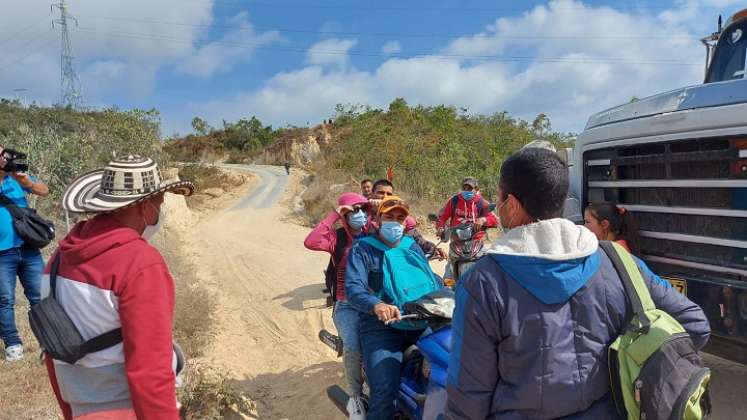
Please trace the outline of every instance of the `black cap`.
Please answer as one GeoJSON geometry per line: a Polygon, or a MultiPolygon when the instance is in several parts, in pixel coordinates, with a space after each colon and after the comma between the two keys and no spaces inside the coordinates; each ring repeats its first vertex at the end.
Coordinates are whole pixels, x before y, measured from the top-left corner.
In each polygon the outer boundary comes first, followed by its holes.
{"type": "Polygon", "coordinates": [[[463,179],[461,184],[462,186],[467,185],[471,186],[473,188],[477,188],[478,186],[478,182],[476,178],[472,177],[467,177],[463,179]]]}

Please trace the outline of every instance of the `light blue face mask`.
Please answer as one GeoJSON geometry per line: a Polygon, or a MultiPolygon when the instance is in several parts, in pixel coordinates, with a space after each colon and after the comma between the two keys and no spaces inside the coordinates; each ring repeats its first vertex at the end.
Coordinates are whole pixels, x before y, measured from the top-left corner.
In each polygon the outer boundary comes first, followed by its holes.
{"type": "Polygon", "coordinates": [[[350,213],[348,216],[348,222],[351,228],[355,230],[359,230],[363,228],[366,224],[368,220],[367,214],[362,210],[357,211],[359,212],[350,213]]]}
{"type": "Polygon", "coordinates": [[[379,232],[382,238],[391,244],[398,242],[402,238],[404,231],[404,226],[397,222],[391,221],[382,222],[379,232]]]}
{"type": "Polygon", "coordinates": [[[461,194],[464,200],[469,201],[471,201],[475,196],[475,192],[473,191],[462,191],[461,194]]]}

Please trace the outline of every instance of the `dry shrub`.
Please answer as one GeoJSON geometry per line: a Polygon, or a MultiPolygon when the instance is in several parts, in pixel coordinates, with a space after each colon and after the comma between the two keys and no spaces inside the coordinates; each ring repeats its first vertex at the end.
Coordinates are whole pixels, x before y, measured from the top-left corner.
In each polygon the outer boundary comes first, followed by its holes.
{"type": "Polygon", "coordinates": [[[231,386],[228,374],[205,366],[197,365],[189,367],[193,370],[188,373],[186,384],[179,391],[179,400],[181,404],[181,417],[185,420],[217,420],[229,417],[257,418],[256,404],[231,386]]]}
{"type": "Polygon", "coordinates": [[[244,179],[235,176],[212,165],[192,164],[180,166],[178,170],[180,179],[190,180],[194,183],[198,191],[213,188],[222,188],[227,189],[241,185],[244,179]]]}

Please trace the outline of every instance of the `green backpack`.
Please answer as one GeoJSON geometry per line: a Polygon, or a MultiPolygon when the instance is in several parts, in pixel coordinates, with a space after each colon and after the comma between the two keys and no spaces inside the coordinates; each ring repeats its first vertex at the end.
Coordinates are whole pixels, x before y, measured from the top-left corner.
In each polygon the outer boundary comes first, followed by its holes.
{"type": "MultiPolygon", "coordinates": [[[[432,270],[426,258],[421,254],[410,248],[415,242],[410,236],[404,236],[396,248],[391,248],[376,238],[368,235],[360,240],[384,252],[383,265],[383,285],[378,297],[385,302],[398,307],[402,315],[406,315],[404,305],[442,288],[441,282],[432,270]]],[[[408,330],[425,328],[428,324],[424,321],[415,321],[407,320],[391,324],[395,328],[408,330]]]]}
{"type": "Polygon", "coordinates": [[[707,418],[711,411],[710,394],[710,370],[705,367],[688,333],[672,316],[656,308],[636,263],[632,257],[622,246],[609,242],[600,242],[601,247],[611,260],[620,278],[631,305],[632,314],[623,334],[617,338],[609,348],[609,364],[612,392],[619,414],[629,420],[697,420],[707,418]]]}

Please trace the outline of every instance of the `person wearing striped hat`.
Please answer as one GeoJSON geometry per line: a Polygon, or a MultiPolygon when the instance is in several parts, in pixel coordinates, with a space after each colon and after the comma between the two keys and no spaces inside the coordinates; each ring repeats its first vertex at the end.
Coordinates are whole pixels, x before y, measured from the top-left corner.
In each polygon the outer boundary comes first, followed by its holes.
{"type": "Polygon", "coordinates": [[[180,359],[172,338],[175,296],[174,283],[163,257],[148,241],[162,224],[164,217],[160,210],[166,192],[188,196],[194,192],[194,185],[188,181],[164,181],[156,163],[150,158],[129,156],[111,161],[107,167],[84,174],[76,179],[67,187],[62,199],[62,207],[69,212],[94,216],[76,224],[59,245],[46,268],[42,283],[42,296],[50,295],[50,272],[54,269],[55,296],[85,341],[121,328],[120,339],[102,350],[89,353],[73,364],[47,358],[47,367],[51,382],[65,419],[179,419],[174,383],[180,359]]]}

